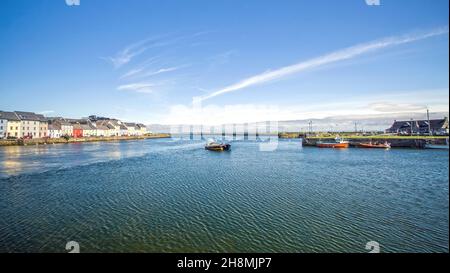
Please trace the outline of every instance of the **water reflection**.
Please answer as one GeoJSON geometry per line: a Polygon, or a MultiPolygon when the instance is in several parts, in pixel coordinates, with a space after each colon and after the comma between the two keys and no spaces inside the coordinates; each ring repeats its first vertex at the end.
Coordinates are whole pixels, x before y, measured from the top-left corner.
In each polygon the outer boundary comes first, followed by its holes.
{"type": "Polygon", "coordinates": [[[64,144],[33,146],[18,146],[0,147],[0,177],[7,177],[25,173],[42,172],[52,169],[66,168],[81,165],[112,160],[117,160],[128,157],[141,156],[149,152],[152,140],[147,141],[111,142],[103,143],[99,142],[64,144]]]}

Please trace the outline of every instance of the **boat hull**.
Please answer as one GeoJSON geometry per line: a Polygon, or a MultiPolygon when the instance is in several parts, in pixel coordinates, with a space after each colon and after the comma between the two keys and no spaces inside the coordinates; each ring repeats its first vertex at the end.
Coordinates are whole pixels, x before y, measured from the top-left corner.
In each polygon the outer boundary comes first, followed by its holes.
{"type": "Polygon", "coordinates": [[[349,143],[316,143],[317,147],[322,148],[331,148],[344,149],[349,147],[349,143]]]}
{"type": "Polygon", "coordinates": [[[231,146],[230,144],[215,144],[213,145],[209,145],[205,146],[205,149],[211,151],[226,151],[230,150],[231,146]]]}
{"type": "Polygon", "coordinates": [[[449,147],[448,145],[438,145],[430,144],[426,144],[425,147],[425,149],[447,149],[448,151],[449,147]]]}
{"type": "Polygon", "coordinates": [[[376,148],[381,149],[388,149],[392,147],[390,145],[382,144],[375,144],[365,143],[361,143],[357,145],[357,147],[362,148],[373,148],[378,149],[376,148]]]}

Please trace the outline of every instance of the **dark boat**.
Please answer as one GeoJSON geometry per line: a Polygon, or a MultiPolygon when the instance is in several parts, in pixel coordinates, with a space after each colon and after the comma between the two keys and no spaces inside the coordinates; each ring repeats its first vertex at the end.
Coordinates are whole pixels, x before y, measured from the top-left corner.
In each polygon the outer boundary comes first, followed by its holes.
{"type": "Polygon", "coordinates": [[[205,149],[207,150],[214,151],[226,151],[230,150],[231,146],[230,144],[226,143],[219,143],[212,141],[210,142],[209,142],[205,145],[205,149]]]}

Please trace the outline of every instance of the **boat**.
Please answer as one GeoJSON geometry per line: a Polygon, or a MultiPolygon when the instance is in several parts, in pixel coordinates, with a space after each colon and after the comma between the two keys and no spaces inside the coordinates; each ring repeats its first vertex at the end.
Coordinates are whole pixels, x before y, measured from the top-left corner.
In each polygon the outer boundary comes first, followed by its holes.
{"type": "Polygon", "coordinates": [[[338,137],[336,137],[334,142],[328,142],[318,141],[316,144],[317,147],[322,148],[338,148],[340,149],[349,147],[349,142],[342,139],[338,137]]]}
{"type": "Polygon", "coordinates": [[[226,143],[219,143],[213,140],[209,140],[205,146],[206,151],[207,150],[214,151],[226,151],[230,150],[231,146],[230,144],[226,143]]]}
{"type": "Polygon", "coordinates": [[[446,144],[433,144],[429,142],[426,143],[424,147],[426,149],[447,149],[448,151],[449,147],[449,141],[447,137],[446,142],[446,144]]]}
{"type": "Polygon", "coordinates": [[[357,147],[362,148],[376,148],[389,149],[391,148],[391,144],[387,142],[381,143],[376,143],[378,142],[372,143],[374,142],[370,142],[368,143],[359,143],[357,146],[357,147]]]}

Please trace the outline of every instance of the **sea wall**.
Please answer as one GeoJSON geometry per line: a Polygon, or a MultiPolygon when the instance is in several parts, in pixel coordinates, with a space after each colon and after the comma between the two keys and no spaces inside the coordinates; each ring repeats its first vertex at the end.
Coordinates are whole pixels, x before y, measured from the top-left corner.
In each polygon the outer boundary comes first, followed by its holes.
{"type": "Polygon", "coordinates": [[[67,139],[63,138],[49,138],[29,139],[21,140],[23,139],[15,140],[0,140],[0,146],[22,146],[35,145],[58,144],[76,143],[83,142],[91,142],[114,141],[139,140],[147,139],[160,138],[169,138],[171,134],[151,134],[153,135],[137,136],[129,136],[107,137],[97,137],[75,138],[71,138],[67,139]]]}
{"type": "MultiPolygon", "coordinates": [[[[345,138],[345,140],[349,141],[351,146],[355,146],[361,143],[369,143],[370,141],[374,141],[382,143],[386,142],[390,143],[392,148],[424,148],[426,143],[442,145],[446,144],[446,138],[419,138],[421,137],[415,138],[408,137],[402,138],[382,138],[378,137],[373,139],[369,138],[345,138]]],[[[303,146],[315,146],[318,141],[334,141],[334,138],[303,138],[303,146]]]]}

